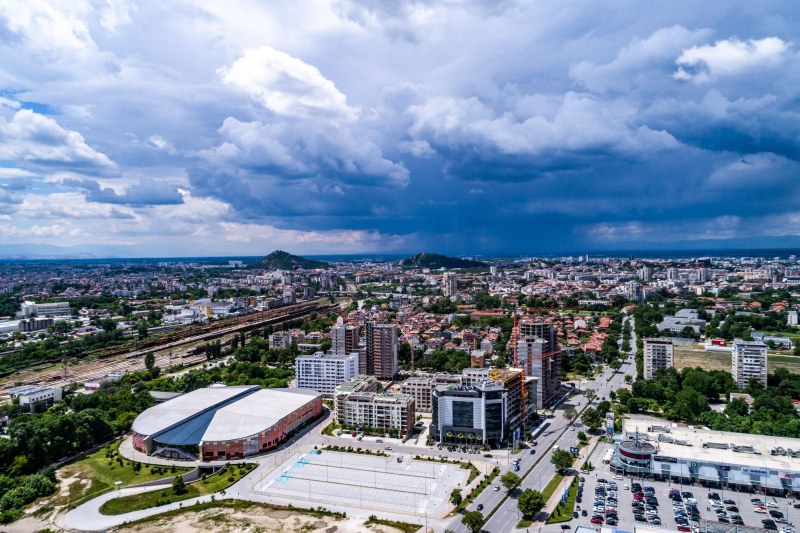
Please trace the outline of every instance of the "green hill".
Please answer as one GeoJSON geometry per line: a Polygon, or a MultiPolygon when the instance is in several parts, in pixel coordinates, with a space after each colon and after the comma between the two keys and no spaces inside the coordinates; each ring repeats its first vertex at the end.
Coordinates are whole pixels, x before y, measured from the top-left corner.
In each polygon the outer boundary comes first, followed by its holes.
{"type": "Polygon", "coordinates": [[[458,258],[432,253],[421,253],[400,261],[399,266],[406,268],[427,268],[431,269],[444,268],[478,268],[487,267],[488,263],[466,259],[458,258]]]}
{"type": "Polygon", "coordinates": [[[261,260],[261,264],[267,269],[282,270],[308,269],[328,268],[329,264],[322,261],[313,260],[290,254],[280,250],[276,250],[271,253],[261,260]]]}

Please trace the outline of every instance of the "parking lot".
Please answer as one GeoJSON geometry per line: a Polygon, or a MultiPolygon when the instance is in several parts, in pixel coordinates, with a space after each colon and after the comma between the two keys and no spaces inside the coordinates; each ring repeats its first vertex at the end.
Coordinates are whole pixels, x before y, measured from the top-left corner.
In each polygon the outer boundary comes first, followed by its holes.
{"type": "MultiPolygon", "coordinates": [[[[600,525],[615,526],[613,518],[615,514],[619,527],[635,525],[644,526],[651,525],[675,531],[691,531],[698,518],[703,521],[720,522],[733,525],[737,522],[741,525],[758,528],[765,528],[764,520],[773,520],[775,524],[767,524],[767,528],[787,532],[793,528],[783,529],[796,522],[800,525],[800,509],[793,508],[796,502],[800,507],[800,499],[746,493],[698,485],[648,479],[615,476],[606,465],[593,461],[597,468],[592,472],[579,474],[584,480],[581,501],[576,503],[577,518],[572,523],[596,527],[600,525]],[[591,523],[592,516],[603,516],[603,524],[591,523]],[[633,505],[635,500],[640,511],[639,518],[635,518],[633,505]],[[658,516],[660,524],[648,522],[651,516],[658,516]],[[602,500],[603,505],[595,508],[595,501],[602,500]],[[642,486],[638,491],[634,490],[636,482],[642,486]],[[760,504],[752,503],[753,498],[761,500],[760,504]],[[610,523],[605,520],[607,516],[613,517],[610,523]]],[[[601,458],[610,445],[603,444],[594,451],[593,458],[601,458]]]]}
{"type": "Polygon", "coordinates": [[[412,460],[410,456],[394,455],[385,457],[325,451],[292,457],[254,485],[253,490],[266,495],[293,500],[310,501],[325,505],[353,507],[394,512],[416,516],[426,514],[432,517],[442,517],[448,509],[449,496],[453,488],[466,486],[469,472],[455,464],[412,460]]]}

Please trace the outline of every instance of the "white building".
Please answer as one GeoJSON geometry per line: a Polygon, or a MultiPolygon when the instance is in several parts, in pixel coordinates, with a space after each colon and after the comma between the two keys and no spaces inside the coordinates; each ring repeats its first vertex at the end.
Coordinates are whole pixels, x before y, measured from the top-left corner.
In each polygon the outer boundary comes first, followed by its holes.
{"type": "Polygon", "coordinates": [[[454,296],[457,292],[457,278],[455,273],[451,272],[445,272],[442,277],[443,291],[444,296],[449,297],[454,296]]]}
{"type": "Polygon", "coordinates": [[[48,407],[62,400],[62,390],[60,387],[46,388],[30,385],[12,388],[7,391],[13,400],[18,400],[20,406],[32,412],[34,411],[37,405],[43,404],[48,407]]]}
{"type": "Polygon", "coordinates": [[[37,303],[30,301],[24,301],[21,306],[21,310],[17,315],[23,318],[40,317],[70,317],[72,313],[68,302],[41,303],[37,303]]]}
{"type": "Polygon", "coordinates": [[[644,379],[651,379],[655,378],[659,370],[666,368],[670,368],[674,366],[674,349],[672,341],[668,339],[661,339],[653,338],[644,340],[644,379]]]}
{"type": "Polygon", "coordinates": [[[338,355],[329,353],[318,352],[308,356],[300,356],[295,359],[295,370],[296,376],[295,387],[315,390],[327,397],[332,397],[336,387],[349,380],[358,374],[358,354],[338,355]]]}
{"type": "Polygon", "coordinates": [[[751,378],[755,378],[765,386],[767,382],[767,345],[762,342],[756,341],[744,341],[741,339],[735,339],[732,354],[732,375],[739,388],[743,388],[747,385],[751,378]]]}
{"type": "Polygon", "coordinates": [[[358,348],[360,329],[357,325],[347,324],[338,324],[331,329],[331,350],[334,354],[341,355],[345,355],[351,353],[356,352],[358,348]]]}
{"type": "Polygon", "coordinates": [[[291,334],[287,331],[277,331],[269,335],[269,345],[271,349],[282,349],[289,348],[292,342],[292,338],[291,334]]]}
{"type": "Polygon", "coordinates": [[[787,314],[787,325],[790,326],[798,326],[798,312],[796,311],[788,311],[787,314]]]}

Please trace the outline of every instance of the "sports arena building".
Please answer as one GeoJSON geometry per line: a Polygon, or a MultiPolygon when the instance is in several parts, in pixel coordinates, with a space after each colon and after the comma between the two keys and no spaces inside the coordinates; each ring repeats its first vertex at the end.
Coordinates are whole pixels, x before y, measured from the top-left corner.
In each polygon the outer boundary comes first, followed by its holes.
{"type": "Polygon", "coordinates": [[[201,457],[203,461],[237,459],[264,452],[278,445],[295,430],[322,414],[322,399],[318,392],[306,389],[263,389],[258,386],[226,386],[222,385],[195,390],[150,408],[139,415],[132,425],[134,449],[147,454],[174,459],[196,460],[201,457]]]}

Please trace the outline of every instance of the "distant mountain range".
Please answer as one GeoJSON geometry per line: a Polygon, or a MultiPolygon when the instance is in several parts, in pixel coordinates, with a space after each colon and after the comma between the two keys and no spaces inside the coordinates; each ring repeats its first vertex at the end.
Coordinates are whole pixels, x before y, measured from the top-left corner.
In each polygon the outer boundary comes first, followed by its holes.
{"type": "Polygon", "coordinates": [[[431,269],[444,268],[480,268],[489,266],[483,262],[447,256],[433,253],[422,253],[404,259],[399,262],[400,266],[406,268],[427,268],[431,269]]]}
{"type": "Polygon", "coordinates": [[[268,269],[280,270],[311,269],[325,268],[330,265],[325,262],[306,258],[290,254],[281,250],[275,250],[261,260],[261,265],[268,269]]]}

